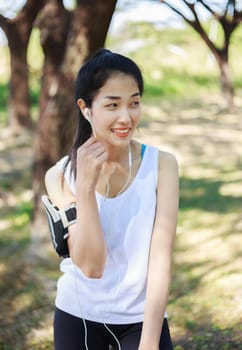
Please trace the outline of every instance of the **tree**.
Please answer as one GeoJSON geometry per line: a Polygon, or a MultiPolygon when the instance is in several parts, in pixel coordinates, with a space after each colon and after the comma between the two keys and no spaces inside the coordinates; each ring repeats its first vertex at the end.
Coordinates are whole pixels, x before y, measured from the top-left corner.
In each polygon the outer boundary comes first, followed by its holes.
{"type": "Polygon", "coordinates": [[[181,0],[180,1],[186,11],[181,10],[177,5],[172,4],[172,1],[166,0],[159,0],[164,4],[181,17],[199,34],[211,51],[217,62],[219,67],[221,80],[221,88],[225,99],[226,105],[229,109],[233,104],[233,95],[234,91],[229,64],[229,47],[232,35],[235,30],[242,21],[242,10],[239,6],[239,1],[233,0],[227,0],[223,2],[210,1],[208,5],[208,1],[198,0],[193,1],[181,0]],[[223,31],[223,45],[220,47],[209,37],[209,35],[204,28],[199,17],[199,6],[201,6],[220,24],[223,31]]]}
{"type": "Polygon", "coordinates": [[[25,5],[15,18],[11,19],[0,14],[0,25],[7,36],[10,53],[10,84],[8,110],[8,118],[10,126],[16,129],[23,128],[32,128],[32,123],[30,113],[30,97],[28,79],[29,73],[27,63],[27,49],[34,22],[39,12],[44,5],[45,0],[41,0],[37,1],[33,0],[28,0],[25,5]]]}
{"type": "Polygon", "coordinates": [[[44,62],[40,102],[40,111],[36,146],[35,151],[34,178],[35,213],[39,213],[39,199],[44,190],[44,175],[47,169],[51,166],[65,153],[69,150],[70,144],[73,137],[74,127],[74,120],[76,113],[73,96],[74,90],[74,83],[75,77],[80,67],[86,59],[98,49],[104,46],[105,39],[116,4],[116,0],[108,0],[104,1],[96,0],[78,0],[74,10],[68,11],[64,6],[62,0],[49,0],[43,10],[37,22],[41,32],[41,42],[44,53],[44,62]]]}

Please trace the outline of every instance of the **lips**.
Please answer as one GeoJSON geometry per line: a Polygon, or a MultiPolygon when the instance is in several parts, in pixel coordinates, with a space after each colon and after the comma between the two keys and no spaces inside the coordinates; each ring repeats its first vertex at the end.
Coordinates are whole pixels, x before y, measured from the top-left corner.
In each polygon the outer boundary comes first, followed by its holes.
{"type": "Polygon", "coordinates": [[[112,132],[117,136],[121,137],[125,137],[129,135],[130,128],[114,128],[116,129],[111,129],[112,132]]]}

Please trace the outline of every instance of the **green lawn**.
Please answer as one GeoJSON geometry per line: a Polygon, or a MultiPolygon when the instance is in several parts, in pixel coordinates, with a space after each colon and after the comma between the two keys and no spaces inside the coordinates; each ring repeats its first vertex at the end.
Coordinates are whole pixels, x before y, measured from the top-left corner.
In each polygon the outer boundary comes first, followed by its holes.
{"type": "MultiPolygon", "coordinates": [[[[242,92],[241,87],[242,65],[239,59],[242,48],[242,31],[236,31],[231,48],[231,64],[237,89],[234,108],[230,113],[222,110],[223,100],[219,92],[219,78],[216,66],[209,62],[209,53],[195,34],[187,29],[183,31],[164,31],[156,32],[146,24],[129,28],[120,38],[108,38],[108,46],[115,49],[119,46],[121,41],[128,40],[135,36],[148,38],[146,45],[131,53],[131,57],[135,58],[145,72],[146,88],[144,98],[143,117],[137,139],[174,153],[178,160],[180,171],[180,206],[172,283],[168,309],[171,330],[176,350],[234,350],[242,349],[242,287],[241,268],[242,264],[241,243],[242,221],[241,207],[242,189],[242,127],[241,120],[242,92]],[[183,52],[180,56],[171,51],[171,44],[181,48],[183,52]]],[[[40,232],[33,232],[31,224],[31,216],[33,205],[33,196],[31,178],[34,137],[13,136],[6,127],[6,114],[8,71],[0,77],[0,232],[0,285],[1,303],[0,328],[0,350],[52,350],[52,325],[53,305],[56,281],[59,275],[58,268],[59,259],[55,256],[49,242],[44,258],[30,255],[32,238],[39,239],[40,232]]],[[[31,91],[34,111],[37,110],[39,67],[41,56],[37,55],[39,62],[32,68],[31,91]]]]}

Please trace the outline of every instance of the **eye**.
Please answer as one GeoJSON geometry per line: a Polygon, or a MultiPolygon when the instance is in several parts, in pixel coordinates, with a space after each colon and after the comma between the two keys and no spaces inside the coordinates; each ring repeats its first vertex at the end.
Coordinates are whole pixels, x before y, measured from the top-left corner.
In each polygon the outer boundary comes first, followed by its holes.
{"type": "Polygon", "coordinates": [[[117,107],[117,103],[110,103],[112,104],[108,104],[106,107],[110,109],[115,109],[117,107]]]}
{"type": "Polygon", "coordinates": [[[140,101],[133,101],[131,104],[132,108],[133,106],[134,108],[139,106],[140,105],[140,101]]]}

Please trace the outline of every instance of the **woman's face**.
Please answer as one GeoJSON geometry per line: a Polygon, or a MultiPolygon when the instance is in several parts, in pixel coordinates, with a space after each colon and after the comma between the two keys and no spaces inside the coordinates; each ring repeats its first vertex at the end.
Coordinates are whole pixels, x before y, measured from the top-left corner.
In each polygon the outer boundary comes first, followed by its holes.
{"type": "Polygon", "coordinates": [[[140,120],[141,110],[139,89],[137,83],[132,76],[126,74],[118,73],[110,77],[95,97],[92,104],[90,117],[97,139],[113,146],[127,145],[129,143],[135,129],[140,120]]]}

